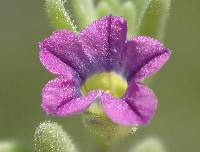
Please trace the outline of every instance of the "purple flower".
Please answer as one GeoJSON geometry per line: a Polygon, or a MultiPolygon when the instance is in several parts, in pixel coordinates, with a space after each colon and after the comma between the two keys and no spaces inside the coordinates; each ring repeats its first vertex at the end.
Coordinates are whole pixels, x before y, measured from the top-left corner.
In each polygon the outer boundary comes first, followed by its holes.
{"type": "Polygon", "coordinates": [[[170,51],[159,41],[149,37],[143,36],[137,36],[127,41],[127,22],[122,17],[112,16],[107,16],[96,21],[83,30],[79,34],[69,31],[66,29],[54,32],[51,36],[47,38],[39,44],[40,52],[40,59],[43,65],[52,73],[58,75],[57,78],[47,83],[42,92],[42,107],[47,113],[60,116],[67,116],[79,113],[85,111],[97,98],[101,98],[102,105],[105,112],[112,121],[124,125],[140,125],[147,124],[154,115],[157,107],[157,99],[152,90],[140,82],[158,71],[166,62],[170,56],[170,51]],[[99,89],[90,91],[87,96],[83,96],[81,92],[81,86],[92,74],[103,72],[110,72],[113,71],[123,76],[128,81],[128,87],[125,94],[122,98],[117,98],[106,92],[99,89]]]}

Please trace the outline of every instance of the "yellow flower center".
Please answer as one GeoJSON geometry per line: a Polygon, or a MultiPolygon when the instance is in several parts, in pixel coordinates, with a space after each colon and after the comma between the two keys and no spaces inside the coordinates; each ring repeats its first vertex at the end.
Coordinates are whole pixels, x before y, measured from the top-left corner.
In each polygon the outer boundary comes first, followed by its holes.
{"type": "Polygon", "coordinates": [[[126,90],[127,86],[127,82],[123,77],[118,74],[114,72],[102,72],[104,73],[100,73],[92,75],[89,79],[87,79],[83,85],[81,87],[83,94],[86,95],[92,90],[99,89],[103,90],[110,93],[111,94],[116,97],[122,97],[124,94],[126,90]]]}

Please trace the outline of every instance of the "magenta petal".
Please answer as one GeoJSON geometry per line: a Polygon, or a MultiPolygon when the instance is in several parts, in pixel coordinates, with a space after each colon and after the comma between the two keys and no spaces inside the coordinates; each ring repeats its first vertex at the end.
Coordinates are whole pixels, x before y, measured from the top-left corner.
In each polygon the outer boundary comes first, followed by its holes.
{"type": "Polygon", "coordinates": [[[83,49],[85,53],[88,57],[90,61],[94,71],[96,71],[115,70],[112,68],[119,68],[115,65],[119,64],[120,54],[121,51],[123,46],[126,39],[127,29],[127,24],[125,20],[121,17],[107,16],[97,21],[96,21],[89,26],[80,33],[80,40],[82,44],[83,49]]]}
{"type": "Polygon", "coordinates": [[[105,111],[108,116],[114,122],[123,125],[135,125],[139,124],[140,121],[141,123],[140,116],[139,118],[132,109],[126,102],[126,101],[122,99],[116,98],[110,95],[111,94],[104,93],[102,97],[102,103],[105,111]]]}
{"type": "Polygon", "coordinates": [[[130,81],[132,79],[136,79],[134,80],[138,81],[142,80],[158,71],[170,57],[170,53],[169,49],[165,48],[163,44],[157,40],[149,37],[143,36],[139,36],[127,42],[123,50],[121,60],[122,67],[125,69],[124,74],[126,78],[130,81]]]}
{"type": "Polygon", "coordinates": [[[49,51],[50,54],[51,52],[51,56],[56,56],[51,58],[56,58],[60,60],[59,62],[62,62],[62,67],[64,67],[64,64],[70,67],[80,74],[80,76],[84,79],[90,71],[89,65],[89,61],[87,57],[84,53],[82,49],[82,47],[79,41],[78,35],[77,34],[67,30],[62,30],[55,32],[49,37],[44,40],[45,41],[40,42],[40,51],[49,51]]]}
{"type": "Polygon", "coordinates": [[[167,53],[164,53],[154,58],[145,65],[135,74],[134,79],[135,81],[139,81],[144,79],[149,76],[150,76],[161,69],[164,64],[168,61],[170,57],[170,53],[169,52],[165,52],[167,53]]]}
{"type": "Polygon", "coordinates": [[[86,110],[97,98],[101,96],[101,91],[99,90],[94,90],[90,92],[89,92],[87,96],[83,96],[72,100],[61,106],[58,110],[57,114],[60,116],[67,116],[75,114],[77,114],[86,110]]]}
{"type": "Polygon", "coordinates": [[[74,70],[70,67],[64,63],[59,59],[51,53],[45,49],[40,47],[41,50],[39,54],[40,58],[41,61],[45,68],[51,72],[57,75],[65,75],[70,78],[72,79],[74,77],[79,78],[79,77],[75,70],[74,70]]]}
{"type": "Polygon", "coordinates": [[[146,86],[142,84],[138,83],[134,82],[136,81],[131,81],[125,95],[124,99],[134,111],[136,115],[140,118],[138,124],[145,124],[149,122],[154,115],[156,111],[157,107],[157,98],[152,90],[146,86]]]}
{"type": "Polygon", "coordinates": [[[96,98],[101,95],[101,91],[97,90],[92,91],[86,96],[82,96],[80,90],[80,85],[78,81],[77,83],[76,78],[71,79],[65,76],[60,76],[60,77],[53,80],[47,83],[42,92],[42,106],[44,110],[45,111],[49,114],[63,116],[73,115],[74,114],[85,111],[96,98]]]}
{"type": "Polygon", "coordinates": [[[126,95],[124,99],[118,99],[106,93],[103,94],[102,99],[104,109],[107,114],[111,119],[114,122],[124,125],[142,125],[147,124],[154,115],[156,110],[157,104],[157,99],[153,92],[147,87],[141,84],[137,84],[134,82],[132,82],[129,87],[127,91],[126,95]]]}
{"type": "Polygon", "coordinates": [[[43,89],[42,94],[42,106],[44,110],[45,111],[49,114],[56,114],[58,113],[58,109],[65,104],[76,98],[78,98],[81,96],[79,84],[76,80],[76,78],[72,78],[64,76],[60,76],[60,77],[48,82],[43,89]]]}

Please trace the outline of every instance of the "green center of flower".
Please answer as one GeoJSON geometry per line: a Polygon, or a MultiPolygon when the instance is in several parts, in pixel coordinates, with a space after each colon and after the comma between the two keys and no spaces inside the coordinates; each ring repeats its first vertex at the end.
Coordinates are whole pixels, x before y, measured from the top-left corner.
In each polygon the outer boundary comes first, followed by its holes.
{"type": "Polygon", "coordinates": [[[122,97],[124,94],[126,90],[127,86],[127,82],[123,77],[118,74],[114,72],[103,72],[105,73],[100,73],[93,75],[88,79],[85,82],[82,86],[82,91],[84,95],[88,94],[91,90],[100,89],[110,93],[111,94],[116,97],[122,97]]]}

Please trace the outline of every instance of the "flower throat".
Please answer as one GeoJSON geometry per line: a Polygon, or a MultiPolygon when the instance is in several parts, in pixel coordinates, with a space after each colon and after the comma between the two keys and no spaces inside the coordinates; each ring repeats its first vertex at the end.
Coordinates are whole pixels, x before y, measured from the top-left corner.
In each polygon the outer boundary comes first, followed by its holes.
{"type": "Polygon", "coordinates": [[[83,94],[86,95],[92,90],[96,89],[100,89],[110,93],[111,94],[116,97],[121,97],[123,96],[125,92],[127,87],[127,83],[125,79],[123,79],[123,77],[118,74],[114,72],[105,72],[101,73],[95,74],[88,78],[85,82],[81,87],[82,91],[83,94]]]}

